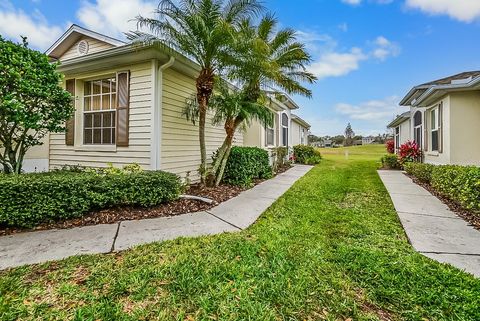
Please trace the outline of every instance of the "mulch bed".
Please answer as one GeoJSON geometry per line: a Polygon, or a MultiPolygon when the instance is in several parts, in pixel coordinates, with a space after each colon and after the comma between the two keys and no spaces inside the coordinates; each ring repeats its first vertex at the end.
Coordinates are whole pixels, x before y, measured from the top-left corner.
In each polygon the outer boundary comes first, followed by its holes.
{"type": "MultiPolygon", "coordinates": [[[[238,195],[249,188],[227,185],[221,185],[217,187],[208,188],[197,185],[193,185],[184,193],[188,195],[198,196],[210,199],[214,201],[211,205],[201,201],[185,199],[181,199],[149,208],[139,207],[116,207],[93,211],[79,218],[50,223],[44,223],[32,229],[11,228],[0,226],[0,236],[8,235],[17,233],[53,229],[66,229],[75,227],[96,225],[101,224],[110,224],[122,221],[137,220],[164,217],[169,217],[189,213],[199,212],[208,210],[214,207],[220,203],[224,202],[238,195]]],[[[285,166],[277,170],[277,175],[288,170],[292,166],[285,166]]],[[[266,180],[255,180],[254,185],[259,184],[266,180]]]]}
{"type": "Polygon", "coordinates": [[[476,229],[480,231],[480,216],[472,211],[464,208],[456,202],[449,199],[445,197],[439,193],[430,185],[426,183],[420,181],[411,175],[404,174],[413,180],[416,184],[421,186],[439,199],[445,204],[449,207],[449,209],[453,212],[458,216],[466,221],[476,229]]]}

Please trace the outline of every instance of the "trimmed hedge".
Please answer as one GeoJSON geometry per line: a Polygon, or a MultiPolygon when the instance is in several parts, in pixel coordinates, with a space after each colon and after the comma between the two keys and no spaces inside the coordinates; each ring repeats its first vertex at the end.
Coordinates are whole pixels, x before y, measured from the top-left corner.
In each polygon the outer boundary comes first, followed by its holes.
{"type": "Polygon", "coordinates": [[[399,164],[398,156],[395,154],[386,154],[381,158],[382,166],[383,168],[392,169],[400,169],[401,167],[400,162],[399,164]]]}
{"type": "Polygon", "coordinates": [[[436,166],[436,165],[417,163],[404,164],[406,172],[417,178],[422,182],[430,184],[436,191],[467,209],[480,213],[480,168],[473,166],[443,165],[436,166]]]}
{"type": "Polygon", "coordinates": [[[297,145],[293,147],[294,152],[295,162],[303,164],[312,165],[314,165],[320,163],[321,159],[321,155],[319,151],[315,148],[313,146],[303,145],[297,145]]]}
{"type": "Polygon", "coordinates": [[[234,146],[231,150],[227,163],[223,179],[224,182],[233,185],[246,186],[251,185],[254,179],[267,179],[272,177],[272,168],[269,163],[269,159],[268,152],[263,149],[255,147],[246,147],[234,146]]]}
{"type": "Polygon", "coordinates": [[[41,223],[62,220],[79,217],[92,210],[105,208],[114,206],[131,205],[147,207],[174,200],[178,198],[183,188],[180,178],[176,175],[160,171],[123,172],[119,173],[87,171],[74,172],[70,171],[57,171],[46,173],[37,173],[17,175],[0,175],[0,225],[16,227],[33,227],[41,223]]]}

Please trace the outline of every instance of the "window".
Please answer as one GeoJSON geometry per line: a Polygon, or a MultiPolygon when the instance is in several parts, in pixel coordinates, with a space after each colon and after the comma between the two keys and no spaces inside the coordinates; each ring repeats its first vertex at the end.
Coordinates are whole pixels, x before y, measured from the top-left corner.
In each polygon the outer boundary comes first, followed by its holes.
{"type": "Polygon", "coordinates": [[[266,146],[270,146],[274,145],[274,128],[267,127],[266,130],[266,146]]]}
{"type": "Polygon", "coordinates": [[[83,111],[84,115],[83,124],[84,144],[115,144],[115,135],[116,113],[115,107],[116,103],[116,78],[101,79],[103,80],[88,81],[84,82],[84,107],[83,111]]]}
{"type": "Polygon", "coordinates": [[[395,149],[398,151],[400,147],[400,128],[399,126],[395,128],[395,149]]]}
{"type": "Polygon", "coordinates": [[[301,144],[304,145],[305,143],[305,129],[301,129],[301,144]]]}
{"type": "Polygon", "coordinates": [[[288,115],[284,113],[282,115],[282,146],[288,147],[288,126],[289,122],[288,115]]]}
{"type": "Polygon", "coordinates": [[[422,113],[419,111],[417,111],[414,115],[414,140],[420,148],[423,146],[422,141],[422,113]]]}
{"type": "Polygon", "coordinates": [[[430,119],[431,141],[432,151],[438,151],[439,149],[439,134],[438,113],[438,109],[436,108],[430,111],[430,119]]]}

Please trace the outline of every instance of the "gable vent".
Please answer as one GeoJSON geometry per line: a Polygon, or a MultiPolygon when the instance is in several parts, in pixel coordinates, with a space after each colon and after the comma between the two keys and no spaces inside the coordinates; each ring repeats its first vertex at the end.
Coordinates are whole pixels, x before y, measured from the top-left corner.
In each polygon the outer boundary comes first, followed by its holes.
{"type": "Polygon", "coordinates": [[[77,45],[77,53],[80,55],[86,55],[88,53],[89,47],[88,42],[85,40],[81,40],[77,45]]]}

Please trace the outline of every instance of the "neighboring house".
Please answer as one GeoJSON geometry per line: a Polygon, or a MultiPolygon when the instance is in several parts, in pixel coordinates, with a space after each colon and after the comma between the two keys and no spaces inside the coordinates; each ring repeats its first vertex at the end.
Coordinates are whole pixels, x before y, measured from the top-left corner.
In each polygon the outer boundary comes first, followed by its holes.
{"type": "Polygon", "coordinates": [[[366,137],[362,137],[362,141],[361,139],[362,145],[367,145],[371,144],[375,142],[376,138],[372,136],[368,136],[366,137]]]}
{"type": "Polygon", "coordinates": [[[326,139],[323,142],[323,146],[321,147],[330,148],[335,147],[335,143],[332,141],[334,140],[326,139]]]}
{"type": "MultiPolygon", "coordinates": [[[[200,67],[188,58],[171,50],[163,50],[151,45],[132,45],[83,28],[73,24],[45,53],[54,61],[60,62],[58,69],[64,76],[64,87],[74,96],[76,111],[73,118],[66,123],[67,133],[51,133],[45,140],[45,144],[34,148],[26,154],[25,171],[41,171],[69,165],[79,165],[95,167],[103,167],[110,163],[117,167],[137,162],[143,169],[169,171],[184,177],[188,174],[193,181],[197,180],[200,157],[198,137],[198,127],[185,119],[183,112],[187,100],[193,97],[196,91],[195,80],[200,67]]],[[[291,110],[299,107],[292,101],[275,101],[272,105],[277,114],[275,132],[273,136],[274,143],[290,145],[291,110]]],[[[225,137],[223,126],[212,126],[212,113],[207,116],[206,134],[208,161],[222,143],[225,137]]],[[[234,144],[245,145],[243,131],[235,135],[234,144]]],[[[267,135],[258,133],[261,147],[267,146],[267,135]]],[[[252,138],[245,134],[247,140],[252,138]]]]}
{"type": "Polygon", "coordinates": [[[388,127],[393,128],[399,144],[411,139],[417,142],[424,152],[424,161],[428,163],[439,164],[480,165],[480,145],[474,142],[480,135],[480,71],[469,71],[426,83],[412,88],[402,100],[399,105],[411,107],[409,113],[393,122],[388,127]],[[408,133],[401,134],[406,128],[410,128],[408,133]]]}
{"type": "Polygon", "coordinates": [[[291,138],[292,146],[299,145],[299,144],[303,145],[307,145],[309,144],[308,139],[310,132],[309,133],[311,126],[307,122],[298,116],[294,114],[292,114],[291,129],[291,138]]]}
{"type": "Polygon", "coordinates": [[[392,129],[393,133],[394,147],[397,153],[400,147],[400,146],[411,139],[411,126],[410,111],[409,111],[397,116],[391,123],[386,126],[392,129]]]}

